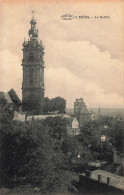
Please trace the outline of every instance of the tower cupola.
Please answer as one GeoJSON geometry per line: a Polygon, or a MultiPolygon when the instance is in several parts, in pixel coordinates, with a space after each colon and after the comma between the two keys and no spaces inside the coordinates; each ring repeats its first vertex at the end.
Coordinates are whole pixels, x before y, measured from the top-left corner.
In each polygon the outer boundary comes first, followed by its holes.
{"type": "Polygon", "coordinates": [[[36,25],[37,23],[35,19],[34,18],[34,11],[31,12],[33,12],[33,16],[30,23],[31,25],[31,27],[28,33],[30,38],[30,39],[35,38],[39,37],[38,36],[38,29],[36,29],[36,25]]]}

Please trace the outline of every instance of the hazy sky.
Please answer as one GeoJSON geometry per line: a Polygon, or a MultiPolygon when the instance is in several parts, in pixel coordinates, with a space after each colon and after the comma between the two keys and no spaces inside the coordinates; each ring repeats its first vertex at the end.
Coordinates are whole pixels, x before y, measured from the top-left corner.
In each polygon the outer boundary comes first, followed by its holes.
{"type": "Polygon", "coordinates": [[[45,65],[45,95],[51,98],[58,96],[64,97],[67,101],[67,107],[73,107],[74,100],[77,98],[83,97],[88,107],[98,107],[99,105],[102,107],[124,107],[124,54],[123,56],[124,48],[124,24],[123,26],[124,17],[123,13],[124,9],[124,1],[115,0],[111,1],[68,1],[68,3],[61,1],[24,0],[26,1],[12,0],[7,1],[5,0],[0,0],[0,16],[1,20],[0,35],[0,91],[7,91],[12,88],[14,88],[21,99],[22,69],[21,63],[22,61],[22,44],[25,36],[28,41],[28,31],[30,27],[30,21],[32,17],[31,9],[35,11],[35,17],[37,21],[37,25],[39,32],[39,40],[42,40],[45,47],[45,53],[44,57],[45,65]],[[89,16],[90,19],[82,19],[62,20],[61,16],[65,14],[71,14],[75,16],[89,16]],[[97,16],[110,16],[110,19],[99,19],[91,18],[97,16]]]}

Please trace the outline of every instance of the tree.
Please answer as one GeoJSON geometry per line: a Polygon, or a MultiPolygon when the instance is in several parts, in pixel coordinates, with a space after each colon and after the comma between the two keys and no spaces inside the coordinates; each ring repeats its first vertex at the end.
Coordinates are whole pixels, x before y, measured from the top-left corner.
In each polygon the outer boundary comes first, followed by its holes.
{"type": "Polygon", "coordinates": [[[65,111],[66,106],[66,102],[64,98],[58,97],[57,97],[53,99],[54,103],[54,110],[58,112],[56,113],[64,113],[65,111]]]}
{"type": "Polygon", "coordinates": [[[124,132],[124,120],[122,120],[121,116],[117,115],[118,116],[113,117],[106,115],[104,117],[103,115],[99,121],[98,120],[99,124],[99,129],[98,127],[100,134],[106,135],[108,140],[112,145],[112,147],[116,150],[121,153],[123,153],[123,148],[124,132]]]}
{"type": "Polygon", "coordinates": [[[17,184],[30,184],[35,186],[39,186],[41,188],[41,192],[49,193],[58,191],[59,192],[63,191],[67,191],[71,183],[69,174],[64,170],[68,163],[68,160],[66,156],[59,147],[56,152],[56,146],[54,140],[49,132],[51,128],[47,124],[43,124],[43,121],[35,121],[35,120],[30,123],[26,122],[26,123],[17,122],[12,120],[11,123],[5,124],[2,125],[2,157],[3,183],[7,185],[7,184],[12,185],[17,184]]]}
{"type": "Polygon", "coordinates": [[[4,102],[6,101],[2,102],[4,101],[0,102],[0,123],[8,123],[8,121],[13,119],[14,115],[15,107],[14,109],[13,105],[6,103],[4,102]]]}
{"type": "Polygon", "coordinates": [[[11,89],[8,93],[11,99],[17,108],[21,105],[21,101],[16,93],[14,89],[11,89]]]}
{"type": "Polygon", "coordinates": [[[49,133],[54,140],[56,139],[61,141],[63,138],[67,136],[66,122],[65,119],[60,117],[61,116],[58,116],[54,117],[47,117],[43,122],[43,123],[46,127],[46,124],[50,129],[49,128],[49,133]]]}
{"type": "Polygon", "coordinates": [[[43,109],[43,113],[46,114],[50,111],[50,102],[51,100],[47,97],[45,97],[44,100],[43,109]]]}
{"type": "Polygon", "coordinates": [[[79,140],[83,145],[87,151],[91,151],[92,157],[93,158],[99,160],[109,160],[109,161],[113,159],[112,156],[113,156],[112,149],[110,145],[109,141],[107,141],[107,140],[103,142],[102,143],[101,138],[103,131],[101,131],[101,124],[96,120],[97,121],[93,121],[86,123],[84,123],[83,127],[81,129],[81,133],[79,137],[79,140]]]}
{"type": "Polygon", "coordinates": [[[119,118],[115,118],[108,127],[107,132],[108,133],[106,133],[109,139],[112,144],[112,145],[116,151],[117,150],[119,153],[123,153],[124,144],[123,139],[124,141],[124,121],[120,120],[117,119],[119,118]]]}
{"type": "Polygon", "coordinates": [[[44,114],[48,114],[49,112],[53,112],[53,114],[56,110],[57,113],[64,113],[65,111],[66,106],[66,102],[64,98],[58,97],[57,97],[50,99],[47,97],[45,97],[44,100],[43,112],[44,114]]]}
{"type": "Polygon", "coordinates": [[[41,95],[39,93],[39,97],[37,94],[33,93],[28,97],[28,100],[24,100],[23,103],[23,107],[25,107],[25,110],[29,111],[31,114],[41,114],[42,108],[42,104],[43,104],[41,99],[41,95]]]}

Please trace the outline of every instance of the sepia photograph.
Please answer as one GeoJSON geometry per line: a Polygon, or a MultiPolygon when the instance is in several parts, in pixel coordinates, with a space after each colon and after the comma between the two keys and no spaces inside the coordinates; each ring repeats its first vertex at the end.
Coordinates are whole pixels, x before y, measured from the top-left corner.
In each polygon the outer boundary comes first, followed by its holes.
{"type": "Polygon", "coordinates": [[[124,1],[122,0],[56,0],[0,0],[0,16],[1,20],[0,35],[1,40],[0,43],[0,195],[65,195],[116,194],[124,194],[124,1]]]}

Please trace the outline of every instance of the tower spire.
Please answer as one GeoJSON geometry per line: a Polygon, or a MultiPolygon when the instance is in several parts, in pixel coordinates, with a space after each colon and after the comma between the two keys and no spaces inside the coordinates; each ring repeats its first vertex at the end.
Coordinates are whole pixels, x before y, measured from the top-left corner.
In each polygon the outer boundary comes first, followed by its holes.
{"type": "Polygon", "coordinates": [[[32,10],[32,20],[34,20],[34,10],[32,10]]]}

